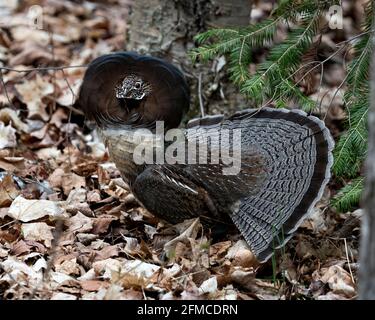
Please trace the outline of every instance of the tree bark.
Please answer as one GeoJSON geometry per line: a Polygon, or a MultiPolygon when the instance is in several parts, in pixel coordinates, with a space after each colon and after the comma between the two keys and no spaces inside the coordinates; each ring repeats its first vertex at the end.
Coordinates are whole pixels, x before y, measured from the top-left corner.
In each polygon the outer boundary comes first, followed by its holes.
{"type": "MultiPolygon", "coordinates": [[[[368,152],[366,161],[365,176],[365,188],[363,200],[363,209],[364,211],[361,230],[360,266],[359,275],[359,299],[374,300],[375,298],[375,50],[372,54],[372,60],[370,90],[370,107],[368,115],[368,126],[369,130],[368,147],[368,152]]],[[[375,42],[375,35],[371,41],[375,42]]]]}
{"type": "Polygon", "coordinates": [[[250,20],[251,6],[251,0],[209,0],[135,0],[130,11],[130,22],[127,49],[164,58],[177,65],[183,70],[191,87],[192,103],[190,116],[198,114],[199,106],[199,86],[205,110],[209,113],[230,113],[246,106],[246,102],[235,87],[229,82],[225,70],[221,68],[225,60],[219,59],[206,64],[192,63],[187,53],[196,46],[192,38],[198,33],[202,32],[211,27],[235,26],[248,25],[250,20]],[[200,74],[202,81],[199,82],[200,74]]]}

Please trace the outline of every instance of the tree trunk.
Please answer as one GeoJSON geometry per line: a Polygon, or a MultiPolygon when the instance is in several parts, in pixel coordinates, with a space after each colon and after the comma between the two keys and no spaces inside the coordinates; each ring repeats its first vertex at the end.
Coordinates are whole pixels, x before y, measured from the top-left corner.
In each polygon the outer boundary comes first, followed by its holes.
{"type": "MultiPolygon", "coordinates": [[[[368,140],[368,151],[366,163],[365,176],[366,181],[363,202],[364,212],[361,230],[360,266],[359,279],[359,299],[374,300],[375,298],[375,50],[372,54],[372,66],[371,71],[372,75],[370,84],[371,88],[370,101],[370,108],[368,116],[369,139],[368,140]]],[[[375,36],[373,36],[373,40],[375,43],[375,36]]]]}
{"type": "Polygon", "coordinates": [[[249,24],[251,8],[251,0],[210,0],[135,0],[130,11],[130,22],[127,49],[164,58],[177,65],[183,70],[191,86],[192,103],[190,116],[198,114],[199,106],[199,82],[201,87],[201,96],[206,112],[211,113],[230,113],[246,106],[246,102],[235,87],[229,82],[222,67],[225,60],[221,59],[207,64],[192,63],[188,53],[195,46],[193,38],[197,33],[205,31],[208,27],[241,26],[249,24]],[[198,81],[201,76],[202,81],[198,81]]]}

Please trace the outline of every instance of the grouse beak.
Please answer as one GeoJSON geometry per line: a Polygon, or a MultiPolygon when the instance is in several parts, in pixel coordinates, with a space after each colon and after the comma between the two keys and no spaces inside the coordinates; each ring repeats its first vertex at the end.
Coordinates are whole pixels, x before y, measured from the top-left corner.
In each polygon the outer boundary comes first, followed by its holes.
{"type": "Polygon", "coordinates": [[[116,97],[120,99],[127,99],[131,98],[131,96],[132,88],[128,88],[121,86],[117,87],[116,88],[116,97]]]}
{"type": "Polygon", "coordinates": [[[132,97],[131,92],[132,94],[133,89],[132,88],[126,89],[128,88],[124,88],[121,94],[122,98],[129,99],[133,98],[132,97]]]}

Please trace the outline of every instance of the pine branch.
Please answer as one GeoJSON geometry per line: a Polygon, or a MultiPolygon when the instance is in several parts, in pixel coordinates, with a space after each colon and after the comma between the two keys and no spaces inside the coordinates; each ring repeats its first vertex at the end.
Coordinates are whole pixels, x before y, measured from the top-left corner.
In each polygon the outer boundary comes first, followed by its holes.
{"type": "Polygon", "coordinates": [[[363,83],[367,82],[369,77],[370,57],[373,47],[371,38],[368,34],[363,36],[354,48],[356,52],[361,54],[355,58],[350,65],[348,72],[347,82],[349,86],[349,90],[347,92],[347,96],[356,96],[358,90],[362,88],[363,83]]]}
{"type": "Polygon", "coordinates": [[[248,67],[251,61],[251,47],[246,43],[244,38],[241,47],[234,50],[230,53],[229,60],[229,67],[228,72],[229,70],[231,80],[236,84],[240,85],[250,78],[249,68],[248,67]]]}
{"type": "Polygon", "coordinates": [[[357,176],[366,154],[368,129],[367,126],[367,117],[369,106],[369,87],[368,83],[369,75],[370,58],[373,47],[372,38],[368,32],[371,28],[373,22],[372,13],[372,1],[370,1],[366,9],[366,19],[363,26],[365,31],[357,43],[354,47],[356,56],[348,68],[347,79],[348,88],[344,96],[348,112],[347,131],[340,139],[335,149],[334,155],[335,161],[333,167],[333,171],[337,176],[353,178],[357,176]]]}
{"type": "Polygon", "coordinates": [[[340,191],[332,200],[332,204],[335,208],[341,212],[347,212],[354,209],[360,201],[364,186],[364,181],[363,177],[359,177],[348,184],[343,188],[340,191]]]}
{"type": "Polygon", "coordinates": [[[284,79],[297,70],[299,66],[299,62],[302,56],[310,47],[317,30],[319,18],[319,14],[317,11],[310,21],[306,19],[304,27],[300,27],[290,32],[287,39],[272,49],[267,60],[259,66],[256,74],[245,82],[241,88],[241,92],[253,99],[256,104],[259,104],[271,95],[265,95],[265,91],[273,92],[277,91],[275,100],[279,99],[280,95],[289,96],[293,96],[298,100],[308,100],[302,98],[302,93],[297,89],[293,89],[292,85],[285,86],[284,79]],[[289,90],[286,94],[285,89],[289,90]]]}
{"type": "Polygon", "coordinates": [[[219,55],[225,54],[246,44],[251,47],[260,47],[266,45],[272,41],[276,31],[277,23],[282,19],[280,18],[274,20],[272,19],[266,20],[261,23],[240,29],[232,29],[228,28],[218,29],[212,29],[196,36],[195,39],[201,46],[191,51],[190,55],[193,61],[200,59],[204,61],[210,60],[219,55]],[[209,40],[216,39],[214,38],[221,40],[210,44],[202,45],[209,40]]]}
{"type": "Polygon", "coordinates": [[[331,6],[340,4],[340,0],[317,0],[311,1],[289,0],[281,0],[278,2],[278,6],[274,13],[277,16],[283,16],[286,20],[290,20],[296,22],[300,16],[304,16],[309,15],[318,11],[325,11],[331,7],[331,6]]]}
{"type": "Polygon", "coordinates": [[[350,123],[349,129],[339,140],[334,152],[334,160],[333,171],[337,176],[348,177],[355,177],[359,171],[363,160],[366,154],[367,144],[367,117],[369,105],[368,92],[365,92],[361,99],[351,103],[349,107],[350,123]]]}

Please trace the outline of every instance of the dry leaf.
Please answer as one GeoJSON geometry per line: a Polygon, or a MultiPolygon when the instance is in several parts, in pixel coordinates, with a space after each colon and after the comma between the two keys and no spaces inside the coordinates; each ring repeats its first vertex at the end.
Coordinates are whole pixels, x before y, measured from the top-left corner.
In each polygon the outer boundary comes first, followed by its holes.
{"type": "Polygon", "coordinates": [[[99,236],[97,235],[85,233],[78,233],[76,236],[79,242],[85,245],[87,245],[94,241],[94,240],[98,239],[99,236]]]}
{"type": "Polygon", "coordinates": [[[62,176],[62,187],[65,194],[68,195],[72,190],[73,189],[85,188],[86,184],[85,177],[82,177],[77,175],[73,173],[64,173],[62,176]]]}
{"type": "Polygon", "coordinates": [[[28,114],[28,118],[33,119],[38,119],[46,121],[50,118],[49,117],[46,111],[46,106],[44,102],[42,102],[42,98],[49,95],[53,93],[54,89],[53,85],[47,81],[45,81],[38,73],[34,81],[26,81],[21,84],[16,84],[15,87],[20,95],[21,101],[26,104],[29,112],[28,114]]]}
{"type": "Polygon", "coordinates": [[[19,240],[21,241],[18,241],[12,245],[11,253],[16,256],[23,255],[23,254],[30,253],[32,248],[31,246],[27,244],[24,240],[19,240]]]}
{"type": "Polygon", "coordinates": [[[55,285],[56,287],[67,281],[70,281],[75,279],[66,274],[60,272],[56,272],[52,271],[51,273],[50,271],[50,276],[52,280],[56,283],[55,285]]]}
{"type": "Polygon", "coordinates": [[[23,285],[36,286],[40,284],[43,276],[41,270],[37,271],[31,266],[30,266],[25,263],[18,260],[13,257],[9,257],[7,260],[0,262],[0,266],[1,266],[5,273],[0,279],[9,283],[14,283],[15,281],[17,285],[23,285]]]}
{"type": "Polygon", "coordinates": [[[8,212],[8,216],[23,222],[27,222],[38,219],[42,217],[47,216],[54,218],[63,218],[65,210],[60,207],[58,202],[51,201],[47,200],[28,200],[24,198],[20,195],[13,201],[10,207],[8,212]]]}
{"type": "Polygon", "coordinates": [[[349,273],[341,267],[337,265],[334,265],[328,268],[322,268],[319,273],[323,274],[320,280],[324,283],[328,283],[333,292],[333,293],[346,295],[344,296],[349,297],[353,297],[356,293],[355,286],[349,273]]]}
{"type": "Polygon", "coordinates": [[[111,285],[108,282],[96,280],[83,280],[85,281],[80,281],[80,284],[83,290],[90,291],[97,291],[103,287],[106,288],[107,288],[111,285]]]}
{"type": "Polygon", "coordinates": [[[56,102],[63,106],[69,106],[73,105],[74,101],[75,101],[78,94],[78,92],[82,82],[82,79],[76,79],[75,81],[68,86],[65,80],[61,80],[64,82],[60,84],[60,88],[63,88],[61,93],[57,99],[56,102]]]}
{"type": "Polygon", "coordinates": [[[122,266],[122,272],[124,273],[131,274],[138,277],[143,278],[148,278],[152,277],[153,274],[160,269],[160,267],[156,265],[144,262],[140,260],[132,260],[130,261],[125,261],[123,265],[122,266]]]}
{"type": "Polygon", "coordinates": [[[0,151],[4,151],[0,155],[0,167],[9,173],[11,173],[18,170],[19,171],[23,170],[25,167],[25,159],[22,157],[13,157],[7,156],[7,152],[10,150],[5,149],[1,150],[0,148],[0,151]]]}
{"type": "Polygon", "coordinates": [[[301,226],[313,231],[315,233],[325,232],[327,229],[326,221],[326,217],[324,213],[324,211],[319,208],[314,208],[314,209],[311,215],[305,220],[301,226]]]}
{"type": "Polygon", "coordinates": [[[121,272],[122,266],[122,265],[121,261],[114,259],[107,259],[100,261],[94,262],[92,266],[94,270],[97,275],[101,275],[102,278],[107,279],[111,279],[112,277],[112,273],[117,273],[121,272]]]}
{"type": "Polygon", "coordinates": [[[228,285],[219,291],[215,297],[215,299],[220,300],[236,300],[238,299],[238,295],[236,289],[235,291],[232,285],[228,285]]]}
{"type": "Polygon", "coordinates": [[[17,54],[12,57],[9,61],[9,66],[28,65],[37,64],[42,65],[46,65],[53,62],[54,57],[50,52],[46,51],[46,49],[29,41],[26,41],[21,44],[19,48],[21,51],[17,54]]]}
{"type": "Polygon", "coordinates": [[[58,168],[49,176],[48,181],[52,188],[58,188],[62,187],[62,178],[65,173],[65,172],[62,168],[58,168]]]}
{"type": "Polygon", "coordinates": [[[108,259],[109,258],[114,257],[119,255],[119,250],[118,245],[115,245],[111,246],[107,246],[102,249],[96,253],[95,261],[104,260],[108,259]]]}
{"type": "Polygon", "coordinates": [[[52,294],[51,300],[77,300],[77,297],[75,295],[59,292],[52,294]]]}
{"type": "Polygon", "coordinates": [[[86,202],[86,196],[87,192],[85,188],[79,188],[71,190],[66,201],[69,205],[72,205],[86,202]]]}
{"type": "Polygon", "coordinates": [[[48,44],[50,40],[50,36],[46,30],[41,30],[34,28],[30,28],[29,26],[21,25],[20,25],[13,28],[12,29],[12,35],[14,40],[19,42],[23,42],[28,41],[39,44],[43,46],[49,45],[48,44]]]}
{"type": "Polygon", "coordinates": [[[218,289],[218,285],[216,276],[214,276],[204,281],[199,288],[199,289],[202,294],[207,294],[205,293],[212,294],[216,293],[218,289]]]}
{"type": "Polygon", "coordinates": [[[99,190],[92,190],[87,193],[87,202],[95,202],[93,203],[101,201],[101,197],[100,192],[99,190]]]}
{"type": "Polygon", "coordinates": [[[16,131],[10,124],[6,126],[5,125],[4,123],[0,121],[0,149],[7,148],[12,148],[17,146],[16,135],[15,136],[16,131]]]}
{"type": "Polygon", "coordinates": [[[9,108],[2,108],[0,111],[0,121],[7,124],[11,122],[13,127],[23,132],[28,132],[29,130],[28,125],[22,122],[17,114],[17,112],[9,108]]]}
{"type": "Polygon", "coordinates": [[[184,243],[185,242],[189,242],[189,238],[195,239],[199,230],[201,229],[201,225],[199,221],[199,218],[191,219],[190,219],[183,222],[174,226],[174,228],[181,230],[180,235],[167,242],[164,246],[164,250],[169,258],[172,255],[175,250],[176,245],[180,242],[184,243]]]}
{"type": "Polygon", "coordinates": [[[258,265],[260,263],[258,263],[256,258],[249,248],[247,244],[244,240],[239,240],[229,249],[226,258],[231,259],[233,259],[233,265],[245,267],[254,267],[258,265]]]}
{"type": "Polygon", "coordinates": [[[81,276],[76,279],[80,281],[92,280],[96,279],[96,274],[94,269],[92,267],[91,269],[86,272],[86,273],[81,276]]]}
{"type": "Polygon", "coordinates": [[[93,224],[92,219],[89,218],[84,215],[80,212],[77,213],[77,214],[68,220],[68,222],[69,230],[74,233],[84,232],[88,232],[93,229],[93,224]]]}
{"type": "Polygon", "coordinates": [[[18,196],[19,192],[18,188],[17,188],[11,175],[6,175],[0,182],[0,207],[9,206],[16,197],[18,196]]]}
{"type": "Polygon", "coordinates": [[[255,275],[254,271],[247,271],[237,267],[230,275],[233,282],[247,289],[248,290],[253,291],[255,287],[255,275]]]}
{"type": "Polygon", "coordinates": [[[108,229],[112,221],[119,219],[115,217],[110,215],[101,215],[100,217],[93,219],[94,224],[93,229],[91,232],[94,234],[101,234],[107,232],[108,229]]]}
{"type": "Polygon", "coordinates": [[[47,148],[43,148],[36,151],[36,153],[39,159],[43,160],[54,159],[61,157],[61,151],[55,147],[51,147],[47,148]]]}
{"type": "Polygon", "coordinates": [[[5,249],[0,246],[0,258],[4,258],[8,256],[9,252],[8,254],[8,250],[5,249]]]}
{"type": "Polygon", "coordinates": [[[75,258],[72,259],[63,261],[62,263],[55,266],[55,270],[56,272],[60,272],[69,275],[80,275],[80,268],[78,264],[77,263],[77,259],[75,258]]]}
{"type": "Polygon", "coordinates": [[[35,223],[31,223],[23,224],[21,227],[22,232],[24,239],[29,240],[39,241],[43,241],[47,248],[51,246],[51,242],[53,239],[52,229],[54,229],[54,228],[47,225],[46,223],[42,222],[37,222],[35,223]]]}

